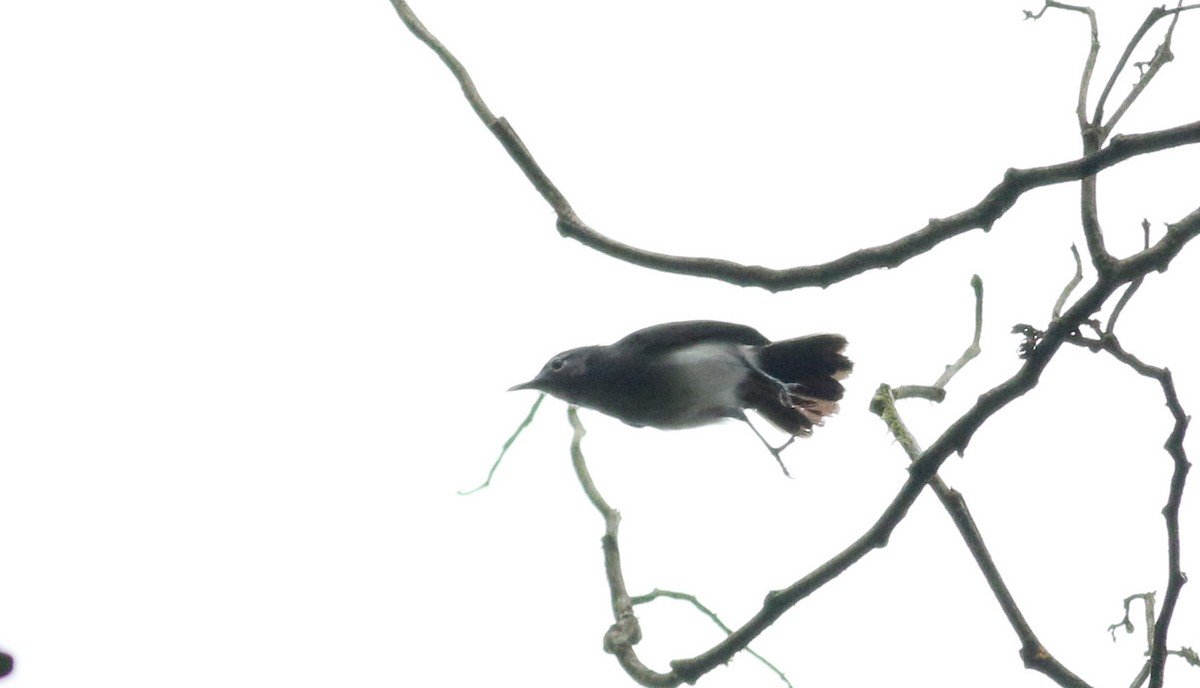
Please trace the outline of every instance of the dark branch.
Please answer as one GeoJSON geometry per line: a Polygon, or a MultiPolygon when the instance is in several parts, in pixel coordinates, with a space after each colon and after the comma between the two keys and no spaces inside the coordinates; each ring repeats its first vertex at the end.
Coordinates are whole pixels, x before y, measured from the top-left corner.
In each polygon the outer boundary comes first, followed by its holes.
{"type": "Polygon", "coordinates": [[[1026,192],[1032,189],[1080,179],[1139,155],[1200,142],[1200,120],[1186,125],[1150,133],[1115,137],[1110,145],[1093,154],[1073,161],[1045,167],[1009,170],[1002,181],[972,208],[940,220],[932,220],[924,227],[894,242],[856,251],[824,264],[778,270],[711,258],[682,257],[646,251],[605,237],[574,217],[558,217],[559,232],[607,255],[641,266],[667,272],[710,278],[745,287],[757,287],[776,292],[813,286],[825,287],[872,269],[895,267],[949,239],[973,229],[988,229],[1026,192]]]}
{"type": "MultiPolygon", "coordinates": [[[[1089,685],[1055,659],[1042,644],[1023,615],[994,562],[961,494],[947,485],[935,473],[928,484],[950,516],[1021,644],[1020,655],[1026,667],[1041,672],[1065,688],[1083,688],[1089,685]]],[[[922,456],[917,441],[903,422],[895,405],[895,398],[887,385],[881,385],[872,400],[871,411],[883,419],[889,431],[906,451],[910,460],[915,462],[922,456]]]]}
{"type": "Polygon", "coordinates": [[[639,266],[666,272],[714,279],[745,287],[758,287],[774,292],[817,286],[825,287],[869,270],[896,267],[947,240],[973,229],[988,230],[1024,193],[1032,189],[1081,179],[1133,157],[1200,141],[1200,121],[1160,131],[1114,138],[1110,145],[1080,159],[1044,167],[1007,170],[1003,180],[974,206],[949,217],[932,220],[924,227],[890,243],[858,250],[824,264],[776,269],[713,258],[677,256],[644,250],[612,239],[594,230],[580,219],[504,118],[495,118],[483,102],[465,69],[422,25],[404,0],[391,0],[398,13],[411,32],[433,49],[456,77],[473,109],[556,213],[558,232],[602,253],[639,266]]]}
{"type": "Polygon", "coordinates": [[[885,546],[891,533],[924,487],[951,453],[964,451],[975,431],[997,411],[1035,387],[1044,368],[1079,323],[1088,319],[1119,286],[1153,270],[1163,271],[1189,240],[1200,234],[1200,207],[1177,223],[1168,227],[1167,234],[1149,249],[1117,262],[1110,273],[1100,279],[1071,306],[1059,320],[1052,322],[1017,373],[1000,385],[981,395],[976,404],[947,429],[911,466],[909,478],[878,519],[862,536],[843,551],[784,590],[769,593],[760,611],[727,639],[700,656],[671,663],[676,672],[690,682],[729,659],[790,608],[852,565],[872,549],[885,546]]]}
{"type": "MultiPolygon", "coordinates": [[[[961,494],[950,488],[935,473],[928,483],[951,518],[981,571],[1021,644],[1020,655],[1026,667],[1042,672],[1061,686],[1079,688],[1089,685],[1056,660],[1043,646],[1022,614],[991,556],[961,494]]],[[[889,432],[905,450],[911,462],[917,461],[921,455],[918,442],[903,422],[895,403],[902,396],[885,385],[881,385],[872,400],[870,410],[883,420],[889,432]]],[[[972,343],[957,363],[947,367],[947,371],[933,388],[944,393],[944,385],[978,353],[983,319],[983,301],[982,282],[977,275],[971,279],[976,298],[975,319],[975,331],[972,343]]]]}
{"type": "Polygon", "coordinates": [[[1153,641],[1150,650],[1150,688],[1159,688],[1163,686],[1168,631],[1182,586],[1187,580],[1181,568],[1181,550],[1179,526],[1179,512],[1186,480],[1190,467],[1183,444],[1190,418],[1185,412],[1179,399],[1169,370],[1148,365],[1123,349],[1115,336],[1109,334],[1103,338],[1104,350],[1142,375],[1157,381],[1161,387],[1168,409],[1175,421],[1173,428],[1164,446],[1173,461],[1173,470],[1167,502],[1162,511],[1166,524],[1168,560],[1168,584],[1157,621],[1154,625],[1153,641]]]}
{"type": "MultiPolygon", "coordinates": [[[[1200,207],[1178,222],[1168,225],[1166,234],[1151,247],[1113,264],[1059,319],[1053,320],[1024,358],[1021,368],[1008,380],[985,393],[927,449],[911,448],[916,458],[910,466],[908,478],[875,523],[847,548],[785,589],[768,592],[760,610],[742,626],[701,655],[671,662],[672,671],[665,674],[653,671],[641,663],[633,647],[642,636],[624,583],[617,543],[618,513],[606,504],[590,479],[580,447],[584,431],[573,408],[567,410],[575,433],[572,445],[572,457],[579,479],[593,505],[605,516],[606,532],[602,542],[615,622],[605,636],[605,649],[615,655],[628,674],[643,685],[673,687],[682,682],[693,683],[709,671],[729,661],[789,609],[849,568],[873,549],[885,546],[896,526],[951,453],[963,453],[977,429],[995,413],[1036,386],[1045,368],[1062,344],[1079,337],[1078,328],[1122,286],[1152,271],[1164,271],[1187,243],[1200,234],[1200,207]]],[[[1023,645],[1022,657],[1031,668],[1042,671],[1067,687],[1088,685],[1054,662],[1040,645],[1023,645]]],[[[1178,461],[1167,508],[1168,531],[1174,545],[1171,551],[1172,571],[1178,572],[1178,510],[1187,463],[1178,461]]],[[[1181,572],[1168,586],[1169,605],[1165,603],[1155,633],[1165,635],[1183,577],[1181,572]]],[[[1167,444],[1182,453],[1183,432],[1178,430],[1167,444]]]]}
{"type": "MultiPolygon", "coordinates": [[[[1096,283],[1031,342],[1015,375],[986,393],[923,452],[910,436],[905,448],[912,460],[907,480],[876,521],[865,533],[841,552],[787,588],[768,593],[759,612],[713,648],[693,658],[673,661],[671,672],[657,673],[642,664],[633,648],[642,636],[623,577],[617,538],[621,515],[607,504],[590,479],[580,447],[584,432],[573,407],[567,411],[575,432],[571,447],[572,460],[584,492],[606,521],[602,545],[615,622],[606,633],[604,645],[630,676],[645,686],[673,686],[694,680],[729,660],[785,612],[876,548],[886,546],[891,534],[926,485],[939,486],[937,471],[952,452],[963,453],[977,429],[1000,409],[1037,386],[1045,368],[1064,342],[1080,340],[1078,329],[1119,289],[1151,272],[1165,270],[1184,245],[1200,233],[1200,208],[1172,226],[1157,243],[1126,259],[1114,260],[1104,249],[1094,204],[1095,174],[1132,157],[1200,142],[1200,121],[1150,133],[1115,137],[1104,147],[1109,128],[1096,132],[1111,86],[1145,31],[1136,34],[1100,99],[1091,130],[1082,123],[1085,152],[1078,160],[1037,168],[1007,170],[1003,179],[977,204],[954,215],[932,220],[924,227],[890,243],[855,251],[827,263],[778,270],[711,258],[683,257],[651,252],[610,239],[583,223],[510,126],[490,112],[463,66],[418,20],[404,0],[391,0],[404,24],[439,56],[459,82],[472,108],[556,213],[559,233],[605,254],[643,267],[778,291],[814,286],[827,286],[872,269],[895,267],[972,228],[988,230],[1029,189],[1083,179],[1084,232],[1098,273],[1096,283]]],[[[1182,443],[1187,424],[1168,371],[1142,364],[1113,342],[1113,355],[1161,383],[1176,424],[1166,448],[1176,462],[1164,515],[1168,534],[1169,584],[1155,629],[1149,675],[1152,688],[1161,687],[1167,631],[1184,578],[1179,566],[1179,507],[1188,466],[1182,443]]],[[[1042,671],[1063,686],[1087,686],[1050,657],[1025,622],[995,569],[961,497],[943,485],[947,510],[954,516],[968,545],[978,541],[981,551],[971,549],[1022,642],[1022,656],[1027,666],[1042,671]]],[[[1155,70],[1154,62],[1115,115],[1115,121],[1138,95],[1155,70]]],[[[1095,57],[1095,39],[1081,85],[1080,102],[1084,101],[1095,57]]],[[[1169,31],[1164,49],[1155,54],[1160,66],[1169,60],[1169,31]]],[[[1088,11],[1054,1],[1045,6],[1088,11]]],[[[1159,12],[1176,14],[1190,7],[1159,12]]]]}
{"type": "Polygon", "coordinates": [[[1163,7],[1152,8],[1146,18],[1130,40],[1104,88],[1096,106],[1092,122],[1093,126],[1101,129],[1100,141],[1106,140],[1113,128],[1127,109],[1146,87],[1159,68],[1171,59],[1170,50],[1170,40],[1180,12],[1196,9],[1199,5],[1180,6],[1168,11],[1163,7]],[[1149,30],[1160,20],[1169,15],[1174,17],[1163,44],[1160,45],[1150,63],[1150,69],[1142,73],[1138,81],[1106,124],[1103,120],[1104,106],[1120,74],[1127,64],[1133,52],[1149,30]]]}

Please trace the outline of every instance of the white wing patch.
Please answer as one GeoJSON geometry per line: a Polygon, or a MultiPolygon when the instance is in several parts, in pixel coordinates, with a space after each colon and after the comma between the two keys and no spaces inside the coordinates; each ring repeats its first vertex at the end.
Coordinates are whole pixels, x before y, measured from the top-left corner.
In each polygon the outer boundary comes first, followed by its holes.
{"type": "Polygon", "coordinates": [[[679,349],[667,358],[667,365],[673,369],[672,376],[680,387],[687,390],[687,394],[696,403],[695,414],[703,414],[715,408],[738,409],[741,405],[738,393],[741,384],[747,375],[747,357],[753,349],[749,346],[718,342],[705,342],[679,349]]]}

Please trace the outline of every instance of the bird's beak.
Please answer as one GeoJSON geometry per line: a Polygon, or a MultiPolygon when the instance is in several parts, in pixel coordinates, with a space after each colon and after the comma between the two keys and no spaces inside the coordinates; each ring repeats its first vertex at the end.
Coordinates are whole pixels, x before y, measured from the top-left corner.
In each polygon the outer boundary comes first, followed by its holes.
{"type": "Polygon", "coordinates": [[[529,389],[537,389],[538,382],[536,379],[527,382],[516,385],[508,389],[507,391],[515,391],[529,389]]]}

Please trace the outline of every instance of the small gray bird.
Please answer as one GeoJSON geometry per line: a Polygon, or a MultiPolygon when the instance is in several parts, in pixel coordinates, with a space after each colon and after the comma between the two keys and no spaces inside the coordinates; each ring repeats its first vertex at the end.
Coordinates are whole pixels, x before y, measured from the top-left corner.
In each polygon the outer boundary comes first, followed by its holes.
{"type": "Polygon", "coordinates": [[[810,435],[813,427],[837,411],[844,389],[839,381],[848,375],[854,365],[843,353],[848,341],[838,334],[817,334],[773,343],[750,326],[714,321],[687,321],[656,325],[635,332],[610,345],[588,346],[565,351],[552,358],[533,379],[509,390],[536,389],[574,404],[599,411],[632,425],[671,429],[697,427],[730,418],[745,421],[788,473],[778,454],[796,438],[810,435]],[[744,409],[753,409],[791,437],[783,446],[774,449],[748,420],[744,409]]]}

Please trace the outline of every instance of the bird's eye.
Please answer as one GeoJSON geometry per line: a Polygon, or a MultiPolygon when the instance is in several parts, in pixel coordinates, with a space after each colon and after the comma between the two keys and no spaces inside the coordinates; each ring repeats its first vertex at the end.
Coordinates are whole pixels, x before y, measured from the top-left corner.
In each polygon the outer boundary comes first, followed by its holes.
{"type": "Polygon", "coordinates": [[[558,371],[563,368],[565,363],[564,359],[560,358],[555,358],[550,362],[549,367],[552,371],[558,371]]]}

